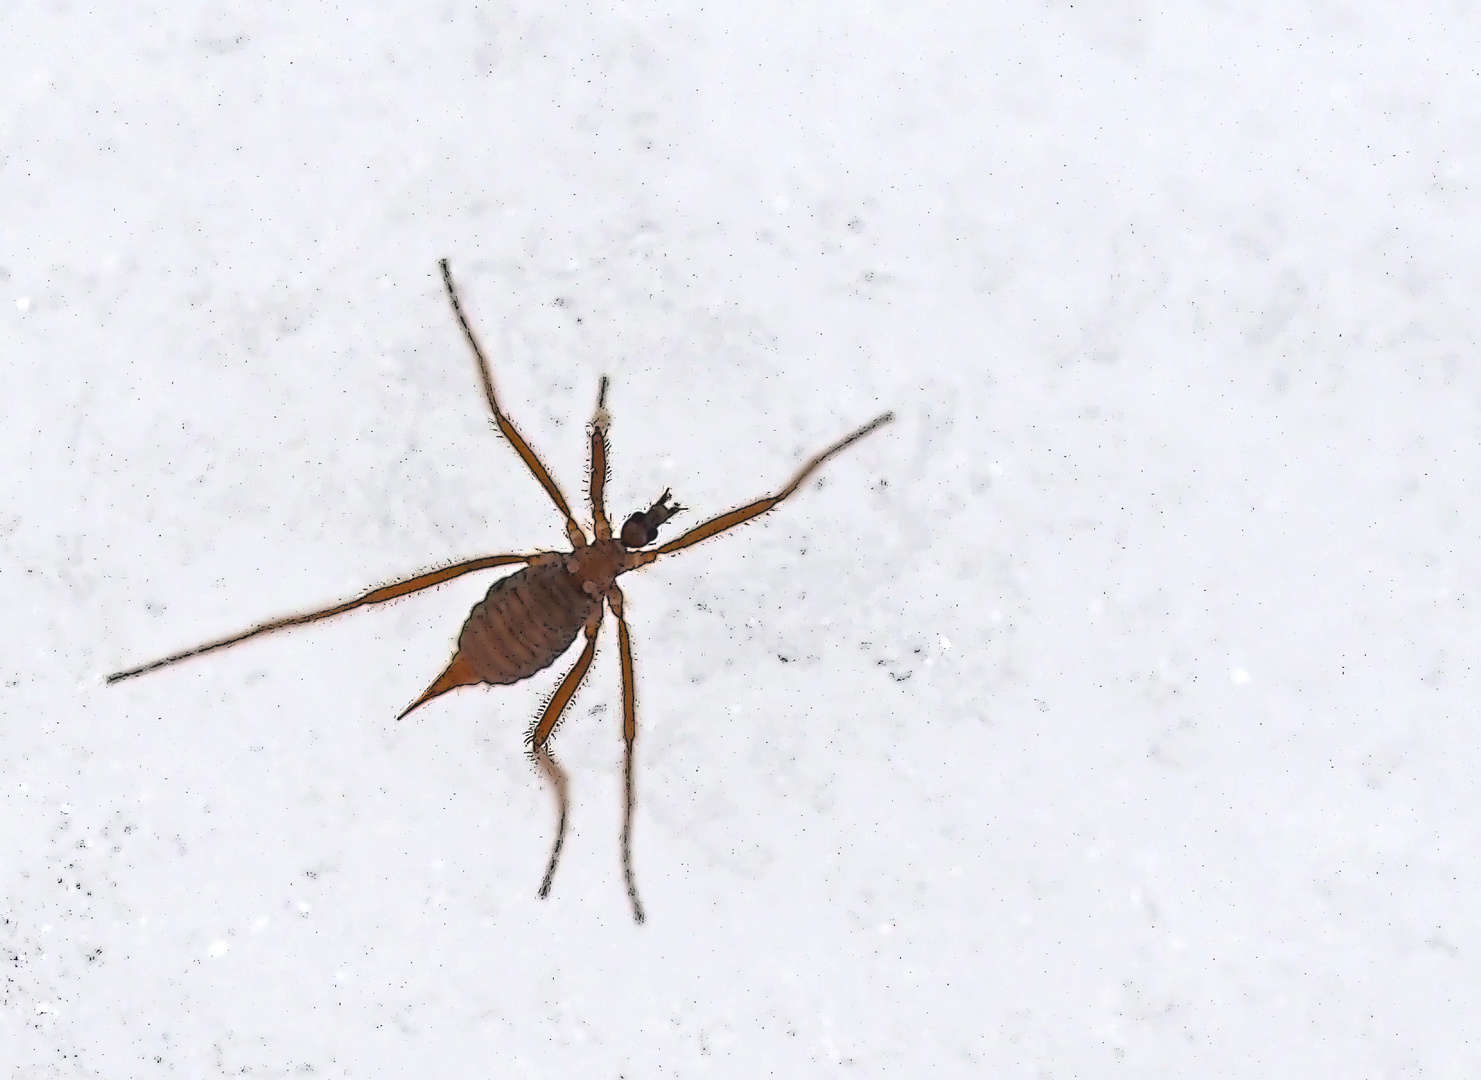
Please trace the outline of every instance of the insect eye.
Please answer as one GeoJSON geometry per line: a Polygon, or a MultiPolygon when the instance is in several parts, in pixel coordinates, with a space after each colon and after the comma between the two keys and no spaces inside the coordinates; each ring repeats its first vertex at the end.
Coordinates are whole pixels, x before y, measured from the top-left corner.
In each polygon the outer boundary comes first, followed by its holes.
{"type": "Polygon", "coordinates": [[[638,513],[631,516],[622,527],[620,536],[623,546],[631,550],[640,548],[652,542],[656,537],[656,528],[650,528],[643,513],[638,513]]]}
{"type": "Polygon", "coordinates": [[[662,496],[646,511],[636,513],[628,519],[621,530],[620,537],[623,546],[631,551],[651,543],[656,539],[659,527],[684,508],[670,503],[671,493],[666,489],[662,496]]]}

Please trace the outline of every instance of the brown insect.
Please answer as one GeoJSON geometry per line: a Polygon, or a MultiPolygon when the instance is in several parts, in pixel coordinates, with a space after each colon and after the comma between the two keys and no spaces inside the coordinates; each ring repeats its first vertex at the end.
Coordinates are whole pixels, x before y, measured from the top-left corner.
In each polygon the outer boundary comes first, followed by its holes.
{"type": "Polygon", "coordinates": [[[589,542],[553,479],[498,405],[487,360],[465,316],[446,261],[439,262],[455,315],[476,358],[483,389],[498,426],[564,516],[572,551],[484,556],[370,591],[358,598],[321,611],[272,620],[236,635],[108,676],[110,684],[273,631],[325,619],[363,606],[392,600],[482,569],[524,563],[524,568],[495,582],[462,627],[456,653],[445,671],[397,719],[453,688],[480,683],[511,684],[530,677],[558,659],[584,630],[587,643],[528,736],[538,766],[553,786],[559,806],[558,830],[538,895],[547,897],[565,836],[568,805],[566,775],[553,758],[546,743],[591,664],[605,600],[617,621],[624,711],[624,814],[620,848],[623,870],[635,920],[645,919],[632,872],[633,751],[636,734],[634,671],[630,639],[617,577],[762,515],[793,493],[823,462],[894,417],[888,412],[811,458],[781,492],[715,517],[656,549],[639,551],[656,540],[658,529],[683,508],[671,503],[668,490],[648,509],[631,515],[614,539],[604,508],[603,492],[607,473],[607,379],[603,377],[591,428],[590,496],[595,540],[589,542]]]}

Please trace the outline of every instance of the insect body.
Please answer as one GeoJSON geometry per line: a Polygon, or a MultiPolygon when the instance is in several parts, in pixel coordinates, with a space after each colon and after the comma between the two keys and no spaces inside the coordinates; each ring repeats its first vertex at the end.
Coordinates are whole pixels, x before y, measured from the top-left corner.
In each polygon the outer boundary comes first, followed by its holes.
{"type": "MultiPolygon", "coordinates": [[[[475,606],[463,628],[457,652],[447,671],[407,712],[450,688],[476,683],[509,684],[523,680],[553,663],[575,640],[585,624],[599,611],[602,598],[615,581],[616,567],[601,567],[589,577],[582,568],[594,561],[553,555],[540,557],[525,568],[493,584],[484,600],[475,606]],[[590,593],[584,589],[589,583],[595,587],[590,593]]],[[[615,552],[603,551],[610,561],[615,552]]]]}
{"type": "Polygon", "coordinates": [[[504,684],[517,682],[550,665],[572,644],[615,579],[615,568],[600,568],[594,577],[586,577],[575,558],[563,559],[557,556],[527,567],[493,584],[484,601],[475,606],[463,629],[454,663],[467,671],[469,682],[504,684]],[[591,595],[582,588],[589,581],[602,590],[591,595]]]}
{"type": "Polygon", "coordinates": [[[648,548],[657,538],[659,528],[684,507],[671,504],[667,490],[648,510],[633,514],[614,537],[604,509],[608,416],[605,406],[607,380],[603,377],[590,433],[591,451],[590,491],[594,539],[589,539],[574,518],[556,483],[498,405],[488,363],[463,312],[447,263],[441,261],[442,276],[456,316],[475,357],[486,397],[498,426],[564,516],[572,551],[483,556],[401,581],[324,610],[273,620],[231,637],[209,643],[108,677],[109,684],[273,631],[317,621],[358,608],[417,592],[478,570],[520,564],[524,568],[494,583],[465,623],[449,667],[400,716],[457,687],[482,683],[501,685],[518,682],[553,664],[584,631],[587,643],[530,732],[530,745],[538,765],[556,792],[560,822],[539,895],[547,896],[563,843],[568,807],[566,776],[549,752],[548,738],[590,666],[606,606],[617,621],[624,711],[624,813],[621,845],[624,876],[635,920],[644,921],[630,861],[636,704],[632,648],[617,577],[765,513],[795,491],[824,461],[894,417],[888,412],[811,458],[781,492],[718,516],[656,548],[648,548]]]}

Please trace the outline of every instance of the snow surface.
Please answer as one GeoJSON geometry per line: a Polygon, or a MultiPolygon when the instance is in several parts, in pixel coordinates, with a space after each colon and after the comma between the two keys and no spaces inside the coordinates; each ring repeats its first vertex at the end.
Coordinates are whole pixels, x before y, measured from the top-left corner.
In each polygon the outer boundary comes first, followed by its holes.
{"type": "Polygon", "coordinates": [[[0,8],[0,596],[0,1064],[6,1077],[1481,1077],[1481,822],[1478,737],[1481,199],[1481,11],[1475,3],[1307,2],[786,4],[163,3],[151,6],[12,1],[0,8]],[[516,687],[466,689],[394,722],[438,671],[492,573],[107,687],[104,674],[461,557],[560,546],[560,519],[490,423],[435,270],[450,257],[510,412],[577,504],[598,377],[612,376],[614,518],[673,488],[690,524],[778,488],[806,455],[889,407],[899,415],[760,522],[625,578],[640,680],[636,868],[650,922],[632,924],[619,871],[620,706],[613,627],[554,744],[573,777],[573,830],[549,901],[535,899],[555,816],[521,740],[560,669],[516,687]]]}

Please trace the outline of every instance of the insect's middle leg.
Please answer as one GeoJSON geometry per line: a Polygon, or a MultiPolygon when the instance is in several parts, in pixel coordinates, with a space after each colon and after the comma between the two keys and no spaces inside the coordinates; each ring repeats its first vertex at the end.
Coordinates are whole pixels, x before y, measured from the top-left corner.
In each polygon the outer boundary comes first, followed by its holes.
{"type": "Polygon", "coordinates": [[[537,752],[543,747],[557,723],[563,711],[590,667],[594,654],[597,634],[602,621],[602,609],[598,606],[586,623],[585,632],[587,643],[576,663],[561,683],[531,734],[531,750],[537,752]]]}
{"type": "Polygon", "coordinates": [[[546,871],[538,895],[544,899],[548,894],[564,840],[568,805],[566,777],[564,773],[555,762],[545,745],[561,714],[590,667],[594,654],[597,633],[601,625],[602,610],[599,605],[585,626],[587,643],[575,665],[563,680],[531,735],[531,747],[541,770],[551,782],[557,795],[560,813],[557,834],[546,871]]]}
{"type": "Polygon", "coordinates": [[[535,755],[541,772],[550,782],[557,798],[559,817],[557,831],[547,869],[538,892],[539,897],[543,899],[548,895],[565,836],[568,816],[568,785],[566,775],[546,748],[541,748],[535,755]]]}
{"type": "Polygon", "coordinates": [[[661,556],[684,549],[763,514],[795,492],[808,476],[830,458],[877,428],[893,420],[893,413],[885,413],[808,460],[784,489],[778,493],[718,516],[691,529],[676,539],[653,550],[632,553],[629,564],[630,569],[645,566],[661,556]]]}

